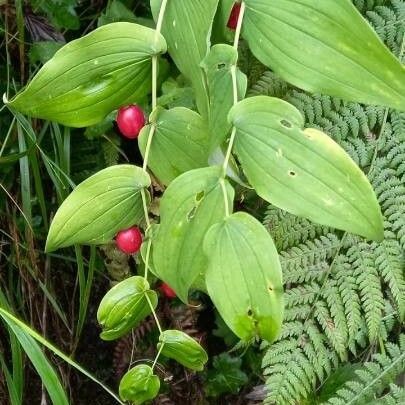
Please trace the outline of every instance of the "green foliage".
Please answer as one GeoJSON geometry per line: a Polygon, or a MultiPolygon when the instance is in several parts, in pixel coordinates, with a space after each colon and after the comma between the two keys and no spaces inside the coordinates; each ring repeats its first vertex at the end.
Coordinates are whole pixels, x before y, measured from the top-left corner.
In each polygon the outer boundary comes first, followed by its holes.
{"type": "Polygon", "coordinates": [[[150,186],[150,176],[139,167],[131,165],[115,165],[98,172],[77,186],[60,207],[50,227],[45,250],[49,251],[79,243],[94,244],[107,242],[113,238],[118,231],[141,221],[144,217],[142,206],[141,190],[150,186]]]}
{"type": "Polygon", "coordinates": [[[141,25],[119,22],[100,27],[83,37],[75,40],[61,48],[48,63],[43,66],[22,92],[9,101],[5,100],[6,104],[13,109],[28,115],[59,122],[65,125],[80,127],[96,124],[106,117],[110,112],[124,104],[140,100],[148,94],[150,87],[150,60],[152,55],[166,52],[166,41],[161,35],[155,35],[155,31],[141,25]],[[108,48],[99,45],[106,41],[110,42],[108,48]]]}
{"type": "MultiPolygon", "coordinates": [[[[185,173],[174,180],[166,190],[160,204],[160,213],[161,219],[157,234],[153,240],[153,262],[155,274],[170,285],[184,302],[188,302],[188,291],[192,285],[202,281],[201,276],[207,267],[208,259],[201,248],[205,235],[210,227],[224,218],[224,197],[220,182],[220,167],[207,167],[200,169],[196,169],[185,173]]],[[[228,183],[225,187],[230,206],[234,197],[234,191],[228,183]]]]}
{"type": "Polygon", "coordinates": [[[323,0],[315,5],[313,0],[298,1],[292,0],[274,0],[271,6],[260,0],[246,0],[246,12],[243,25],[243,32],[252,52],[262,63],[271,68],[289,83],[311,92],[319,92],[357,102],[386,105],[393,108],[403,109],[405,105],[405,73],[401,64],[382,44],[375,32],[364,21],[349,0],[323,0]],[[354,32],[352,27],[356,27],[355,37],[347,34],[354,32]]]}
{"type": "Polygon", "coordinates": [[[280,99],[263,96],[256,96],[245,99],[234,106],[229,113],[229,118],[236,130],[235,151],[250,183],[255,189],[259,196],[278,207],[301,217],[307,218],[318,223],[353,232],[374,240],[382,240],[382,221],[380,209],[371,186],[364,174],[341,147],[322,132],[311,128],[303,129],[304,124],[302,116],[296,108],[280,99]]]}
{"type": "Polygon", "coordinates": [[[351,381],[346,382],[342,388],[338,390],[335,396],[326,402],[331,405],[362,404],[370,403],[377,404],[389,403],[398,404],[402,403],[400,398],[404,399],[404,389],[393,384],[396,380],[403,372],[405,368],[405,335],[399,336],[399,345],[387,343],[386,348],[386,353],[380,353],[372,355],[372,361],[365,362],[363,366],[355,372],[357,378],[351,381]],[[389,394],[385,392],[387,386],[390,390],[389,394]]]}
{"type": "Polygon", "coordinates": [[[162,355],[175,360],[184,366],[195,371],[202,371],[205,365],[208,360],[208,356],[206,352],[198,342],[190,336],[183,332],[178,330],[164,330],[159,337],[158,350],[161,350],[162,355]]]}
{"type": "Polygon", "coordinates": [[[71,29],[75,30],[79,28],[80,24],[79,17],[75,9],[78,3],[78,0],[34,0],[30,2],[34,8],[39,9],[47,14],[50,20],[54,23],[56,27],[61,28],[71,29]]]}
{"type": "MultiPolygon", "coordinates": [[[[27,243],[36,257],[33,233],[38,227],[38,215],[32,201],[34,186],[46,233],[48,214],[38,157],[52,180],[60,206],[48,232],[45,273],[54,257],[48,251],[78,243],[107,244],[119,229],[144,221],[145,239],[139,257],[134,257],[145,269],[145,275],[127,278],[107,293],[97,314],[106,340],[120,337],[151,313],[160,335],[157,354],[150,368],[146,363],[130,369],[120,382],[120,396],[137,404],[156,397],[161,384],[154,372],[161,354],[195,370],[201,371],[209,357],[193,337],[178,330],[163,330],[157,314],[157,294],[148,287],[149,270],[173,287],[181,300],[187,302],[190,289],[207,291],[226,324],[240,339],[239,350],[260,337],[267,341],[264,362],[268,400],[277,404],[332,400],[393,400],[403,394],[392,382],[402,369],[402,343],[396,344],[405,313],[404,244],[404,114],[319,95],[308,96],[280,80],[274,73],[265,72],[243,101],[247,84],[256,81],[264,68],[253,55],[301,89],[404,109],[405,71],[394,55],[388,51],[348,0],[273,0],[271,6],[262,0],[243,0],[235,34],[225,27],[232,0],[151,0],[151,9],[156,22],[135,17],[134,1],[109,1],[103,14],[95,13],[85,33],[97,23],[101,27],[61,48],[11,101],[4,100],[17,123],[14,135],[12,122],[5,139],[15,135],[19,146],[6,157],[6,162],[20,161],[20,190],[27,243]],[[144,166],[118,165],[99,171],[67,195],[72,183],[70,151],[70,128],[25,118],[18,112],[76,127],[94,125],[85,132],[94,154],[77,172],[84,173],[92,162],[116,162],[120,149],[112,140],[105,150],[102,142],[113,129],[114,109],[137,101],[152,115],[139,140],[144,166]],[[270,206],[265,221],[270,235],[258,220],[243,211],[232,214],[235,190],[241,190],[238,206],[246,191],[232,187],[227,176],[243,186],[242,169],[260,196],[291,214],[270,206]],[[58,159],[56,164],[47,158],[40,146],[43,138],[58,159]],[[160,56],[167,48],[180,73],[160,56]],[[374,243],[328,227],[331,226],[370,238],[374,243]],[[234,46],[210,43],[234,38],[234,46]],[[157,178],[153,184],[146,171],[151,168],[157,178]],[[147,187],[155,200],[149,208],[147,187]],[[238,41],[241,27],[246,42],[238,41]],[[136,278],[140,285],[127,286],[136,278]],[[372,362],[361,365],[366,355],[372,362]],[[283,298],[282,270],[286,292],[283,298]]],[[[403,5],[397,0],[388,4],[374,0],[358,1],[357,6],[368,17],[387,45],[397,53],[403,50],[403,5]]],[[[80,303],[71,348],[74,353],[85,320],[96,264],[96,248],[91,245],[89,259],[75,245],[80,303]]],[[[224,355],[215,358],[207,391],[213,395],[236,392],[249,380],[240,369],[241,361],[224,355]]],[[[35,5],[60,27],[75,28],[75,0],[61,0],[35,5]]],[[[21,86],[25,81],[23,1],[15,1],[21,86]]],[[[33,46],[31,63],[45,62],[57,46],[33,46]]],[[[8,384],[19,396],[18,375],[0,355],[8,384]]],[[[68,324],[56,301],[47,290],[49,276],[41,287],[63,322],[68,324]]],[[[31,330],[30,335],[75,367],[71,360],[31,330]]],[[[8,31],[5,36],[7,76],[10,63],[8,31]]],[[[121,276],[126,276],[134,261],[127,259],[121,276]]],[[[256,374],[254,353],[246,365],[256,374]]],[[[84,151],[87,143],[78,141],[76,149],[84,151]]],[[[21,351],[11,355],[18,364],[21,351]]],[[[26,246],[15,237],[17,249],[26,246]]],[[[226,336],[223,325],[217,333],[226,336]]],[[[42,312],[29,306],[30,313],[42,312]]]]}
{"type": "Polygon", "coordinates": [[[207,373],[207,377],[206,390],[207,396],[218,396],[224,393],[238,393],[241,387],[248,382],[248,377],[245,372],[241,370],[242,364],[242,359],[235,357],[233,357],[226,353],[213,357],[213,366],[207,373]]]}
{"type": "Polygon", "coordinates": [[[119,393],[122,400],[129,401],[135,405],[139,405],[156,397],[160,388],[160,382],[159,377],[153,374],[153,369],[147,365],[140,364],[136,366],[128,371],[121,380],[119,388],[119,393]]]}
{"type": "Polygon", "coordinates": [[[125,4],[118,0],[111,0],[108,4],[105,10],[98,19],[98,26],[100,26],[115,22],[125,21],[126,22],[130,22],[134,23],[137,22],[136,18],[134,14],[125,4]]]}
{"type": "Polygon", "coordinates": [[[399,129],[398,120],[403,121],[403,114],[393,112],[390,117],[391,123],[383,134],[381,153],[374,161],[371,168],[368,160],[369,176],[379,198],[385,220],[384,240],[380,243],[368,243],[356,237],[334,233],[329,229],[318,226],[271,207],[268,211],[265,221],[279,248],[286,289],[285,299],[286,303],[285,325],[280,340],[268,349],[263,362],[270,394],[268,401],[274,401],[278,404],[288,403],[292,398],[298,400],[307,397],[339,365],[355,357],[368,345],[382,339],[387,341],[394,326],[404,318],[405,279],[404,274],[404,217],[399,218],[398,208],[403,209],[398,199],[405,196],[405,191],[402,185],[402,159],[395,160],[384,154],[388,144],[404,145],[403,132],[392,131],[393,127],[399,129]],[[389,139],[385,137],[389,131],[389,139]]]}
{"type": "Polygon", "coordinates": [[[192,110],[181,107],[176,107],[169,110],[165,110],[160,108],[155,111],[150,118],[150,124],[145,126],[141,131],[138,140],[141,153],[145,157],[149,135],[152,127],[154,127],[153,143],[150,147],[149,162],[150,168],[163,184],[167,185],[173,180],[181,174],[188,171],[206,166],[208,161],[208,149],[209,137],[206,123],[199,114],[192,110]]]}
{"type": "MultiPolygon", "coordinates": [[[[168,1],[162,28],[162,33],[166,40],[170,54],[179,69],[182,73],[192,84],[195,92],[196,102],[198,110],[203,117],[207,117],[208,100],[206,88],[202,70],[199,65],[208,52],[210,40],[211,29],[217,6],[218,0],[196,0],[192,3],[188,1],[168,1]]],[[[162,0],[151,0],[151,6],[154,19],[157,20],[162,0]]]]}
{"type": "MultiPolygon", "coordinates": [[[[338,233],[296,217],[270,206],[264,220],[280,252],[285,287],[286,315],[282,334],[278,342],[267,348],[263,363],[269,393],[266,402],[281,404],[312,398],[313,403],[318,403],[316,392],[333,372],[356,360],[364,350],[376,351],[376,342],[385,342],[387,355],[375,353],[373,363],[365,363],[365,371],[358,371],[359,379],[342,388],[335,400],[330,399],[328,403],[339,404],[389,403],[399,404],[403,389],[391,384],[395,380],[390,371],[403,372],[403,345],[400,353],[396,343],[396,328],[402,324],[404,316],[405,279],[404,274],[405,264],[404,260],[405,242],[404,202],[405,114],[390,110],[385,123],[383,108],[344,102],[327,96],[311,95],[289,88],[272,73],[266,73],[250,94],[278,92],[282,89],[283,97],[294,105],[304,114],[307,126],[320,128],[337,140],[367,174],[376,192],[384,217],[384,240],[380,243],[369,243],[351,235],[338,233]]],[[[400,4],[393,0],[389,12],[378,6],[375,11],[390,17],[399,32],[403,32],[404,23],[398,25],[400,4]]],[[[402,36],[394,35],[396,39],[393,49],[399,49],[402,43],[402,36]]],[[[376,31],[383,32],[388,21],[381,21],[382,27],[376,31]]],[[[364,11],[370,10],[363,1],[364,11]]]]}
{"type": "Polygon", "coordinates": [[[279,333],[283,317],[283,294],[281,276],[281,270],[277,252],[271,239],[264,228],[255,218],[244,212],[238,212],[228,216],[211,227],[205,236],[203,248],[208,260],[205,279],[208,292],[220,314],[231,330],[245,343],[258,338],[264,339],[270,342],[274,340],[279,333]]]}
{"type": "Polygon", "coordinates": [[[51,59],[54,55],[63,45],[63,43],[51,41],[43,41],[39,42],[35,42],[32,46],[30,50],[29,57],[31,63],[34,64],[38,62],[42,64],[46,63],[47,61],[51,59]]]}

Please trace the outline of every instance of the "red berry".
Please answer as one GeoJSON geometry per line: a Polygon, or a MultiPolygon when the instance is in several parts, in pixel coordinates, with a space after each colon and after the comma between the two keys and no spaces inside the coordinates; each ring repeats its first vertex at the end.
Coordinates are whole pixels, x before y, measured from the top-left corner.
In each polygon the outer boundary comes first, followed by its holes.
{"type": "Polygon", "coordinates": [[[119,129],[122,135],[130,139],[135,139],[139,134],[140,130],[144,127],[145,123],[145,118],[143,110],[139,106],[135,105],[130,105],[125,107],[121,107],[118,111],[116,120],[119,129]]]}
{"type": "Polygon", "coordinates": [[[231,11],[227,25],[227,27],[233,30],[235,30],[236,29],[239,16],[241,7],[241,3],[234,3],[234,4],[231,11]]]}
{"type": "Polygon", "coordinates": [[[159,287],[159,289],[164,296],[168,298],[176,298],[176,294],[174,290],[166,283],[162,283],[159,287]]]}
{"type": "Polygon", "coordinates": [[[119,231],[116,236],[116,242],[118,249],[127,254],[133,254],[139,251],[142,243],[142,235],[138,227],[132,227],[125,230],[119,231]]]}

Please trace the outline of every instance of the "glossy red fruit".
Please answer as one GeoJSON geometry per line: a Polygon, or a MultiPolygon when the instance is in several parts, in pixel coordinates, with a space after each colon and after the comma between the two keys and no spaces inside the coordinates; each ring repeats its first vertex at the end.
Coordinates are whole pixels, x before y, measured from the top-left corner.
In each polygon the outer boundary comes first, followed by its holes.
{"type": "Polygon", "coordinates": [[[145,118],[143,110],[139,106],[135,105],[130,105],[125,107],[121,107],[118,111],[116,119],[118,127],[122,135],[130,139],[135,139],[139,134],[140,130],[144,127],[145,123],[145,118]]]}
{"type": "Polygon", "coordinates": [[[162,283],[159,287],[160,292],[166,297],[169,298],[176,298],[176,294],[174,290],[166,283],[162,283]]]}
{"type": "Polygon", "coordinates": [[[116,238],[116,242],[118,249],[127,254],[133,254],[139,251],[143,240],[142,235],[138,227],[132,227],[121,231],[117,233],[116,238]]]}
{"type": "Polygon", "coordinates": [[[227,27],[233,30],[235,30],[236,29],[239,16],[241,7],[241,3],[234,3],[234,4],[231,11],[227,25],[227,27]]]}

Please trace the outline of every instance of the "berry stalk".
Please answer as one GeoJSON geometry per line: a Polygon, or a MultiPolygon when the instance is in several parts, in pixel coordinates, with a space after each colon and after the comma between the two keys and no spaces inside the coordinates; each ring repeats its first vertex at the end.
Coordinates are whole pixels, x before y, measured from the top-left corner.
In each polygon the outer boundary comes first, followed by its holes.
{"type": "MultiPolygon", "coordinates": [[[[158,68],[159,56],[155,54],[152,58],[152,111],[154,111],[157,106],[157,84],[158,68]]],[[[163,20],[168,0],[162,0],[155,32],[155,41],[157,41],[162,28],[163,20]]],[[[143,165],[143,170],[147,170],[150,149],[155,131],[155,125],[152,123],[148,136],[147,143],[143,165]]],[[[146,233],[150,228],[151,224],[148,210],[146,193],[143,188],[141,191],[142,202],[145,216],[146,226],[146,233]]],[[[146,281],[148,276],[151,247],[151,239],[147,238],[147,247],[145,261],[145,268],[144,277],[146,281]]],[[[162,333],[162,328],[156,313],[148,296],[145,295],[160,333],[162,333]]],[[[154,361],[153,368],[157,362],[160,352],[160,350],[154,361]]]]}
{"type": "MultiPolygon", "coordinates": [[[[222,168],[222,178],[220,182],[224,197],[225,215],[228,216],[230,212],[225,183],[224,179],[225,179],[228,166],[236,135],[236,128],[233,126],[228,146],[222,168]]],[[[240,4],[240,9],[237,22],[234,40],[233,46],[236,51],[238,48],[242,25],[245,9],[245,4],[243,0],[240,4]]],[[[236,64],[231,67],[231,73],[233,89],[233,105],[237,105],[238,101],[237,76],[237,68],[236,64]]]]}

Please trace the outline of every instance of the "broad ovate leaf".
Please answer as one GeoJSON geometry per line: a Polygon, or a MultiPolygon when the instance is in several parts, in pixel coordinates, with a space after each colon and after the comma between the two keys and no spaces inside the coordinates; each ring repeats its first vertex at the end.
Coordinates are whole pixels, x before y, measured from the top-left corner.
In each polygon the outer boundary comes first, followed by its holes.
{"type": "Polygon", "coordinates": [[[231,129],[231,125],[227,119],[227,115],[234,102],[234,92],[232,74],[232,69],[235,69],[238,99],[243,99],[246,93],[247,85],[247,79],[246,75],[236,68],[238,53],[236,49],[229,45],[223,44],[213,45],[210,52],[201,64],[205,72],[209,96],[208,122],[210,135],[210,150],[212,151],[224,142],[231,129]]]}
{"type": "Polygon", "coordinates": [[[211,227],[204,240],[203,249],[210,263],[206,272],[206,283],[209,294],[221,316],[232,331],[243,341],[249,341],[254,338],[259,337],[270,342],[274,341],[280,332],[283,316],[283,295],[281,267],[276,249],[269,234],[260,222],[245,212],[237,212],[211,227]]]}
{"type": "Polygon", "coordinates": [[[227,194],[229,207],[232,207],[234,192],[231,186],[224,180],[220,180],[221,174],[221,168],[216,166],[189,171],[176,178],[166,190],[161,200],[160,207],[161,222],[156,234],[153,239],[153,269],[157,276],[169,284],[173,288],[180,299],[187,303],[189,289],[197,280],[203,278],[207,265],[207,258],[201,248],[205,234],[210,227],[225,216],[224,187],[227,194]],[[222,187],[220,181],[224,182],[222,187]]]}
{"type": "Polygon", "coordinates": [[[118,231],[140,222],[144,216],[140,191],[150,185],[149,175],[141,168],[131,165],[124,164],[109,167],[98,172],[78,185],[59,207],[51,224],[46,244],[46,251],[49,252],[57,249],[75,244],[100,244],[110,241],[118,231]]]}
{"type": "Polygon", "coordinates": [[[149,92],[151,83],[150,79],[151,57],[166,51],[166,43],[163,37],[154,30],[133,23],[119,22],[100,27],[83,37],[73,41],[62,47],[41,69],[24,89],[8,102],[8,106],[26,115],[58,122],[67,126],[78,127],[88,126],[97,123],[113,110],[123,105],[140,100],[149,92]]]}
{"type": "MultiPolygon", "coordinates": [[[[212,26],[217,6],[219,0],[176,0],[174,1],[168,1],[163,22],[162,32],[167,42],[169,52],[177,66],[187,79],[191,81],[195,92],[198,110],[204,118],[207,113],[208,103],[207,92],[205,83],[203,73],[200,67],[200,63],[208,53],[212,26]]],[[[162,0],[151,0],[151,6],[154,19],[157,20],[162,0]]]]}
{"type": "Polygon", "coordinates": [[[182,173],[194,169],[207,166],[208,158],[208,130],[204,121],[198,113],[183,107],[176,107],[170,110],[159,108],[152,114],[151,123],[143,128],[139,137],[139,145],[142,155],[145,156],[145,151],[152,124],[156,127],[151,144],[148,165],[161,182],[167,185],[182,173]]]}
{"type": "Polygon", "coordinates": [[[237,130],[235,145],[235,150],[250,183],[261,197],[276,206],[296,215],[304,217],[318,223],[351,232],[377,241],[383,238],[383,227],[381,211],[374,192],[366,176],[343,149],[325,134],[315,129],[303,129],[304,123],[303,117],[295,107],[279,99],[263,96],[248,98],[239,103],[230,111],[229,118],[237,130]]]}
{"type": "Polygon", "coordinates": [[[271,68],[284,79],[294,85],[311,92],[319,92],[362,103],[385,105],[393,108],[405,110],[405,69],[398,60],[385,46],[370,26],[352,4],[352,0],[274,0],[270,1],[258,0],[245,0],[246,8],[243,24],[243,34],[255,56],[263,63],[271,68]]]}

